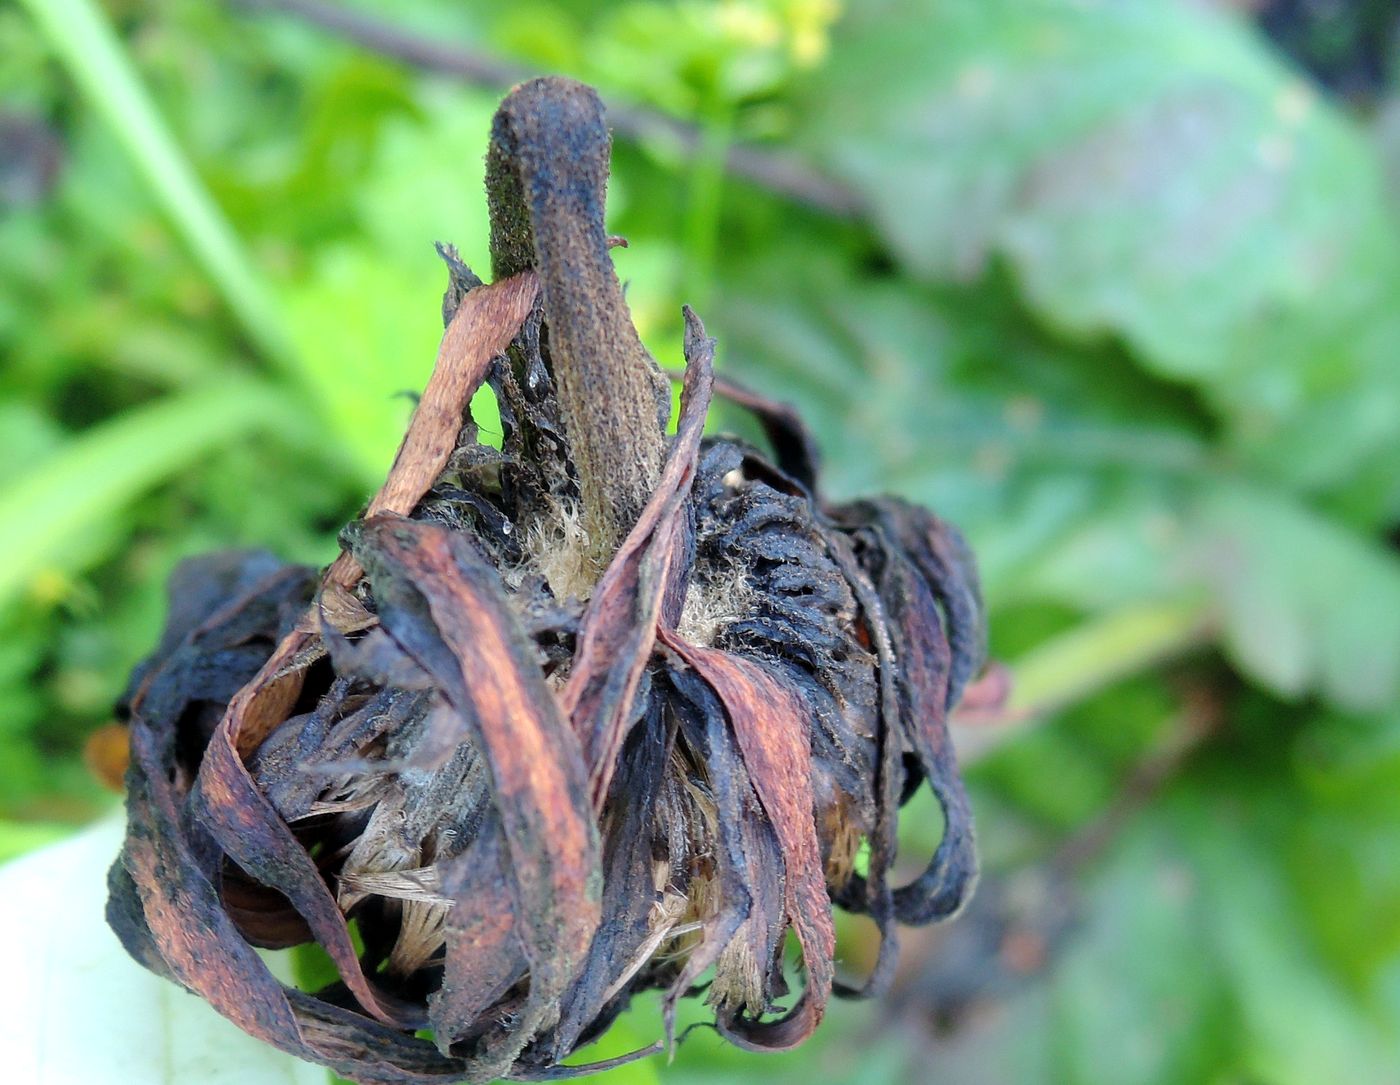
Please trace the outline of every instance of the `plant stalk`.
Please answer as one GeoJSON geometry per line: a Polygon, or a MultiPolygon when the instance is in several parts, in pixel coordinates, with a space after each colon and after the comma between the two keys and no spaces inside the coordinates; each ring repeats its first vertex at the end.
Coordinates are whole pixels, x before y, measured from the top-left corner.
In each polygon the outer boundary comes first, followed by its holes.
{"type": "Polygon", "coordinates": [[[584,524],[589,533],[591,555],[600,570],[637,519],[659,480],[666,449],[665,429],[670,409],[669,385],[637,336],[609,254],[603,215],[610,147],[601,101],[591,88],[564,78],[544,78],[521,84],[505,99],[496,114],[487,161],[487,186],[494,276],[499,279],[533,267],[540,275],[549,352],[571,456],[578,473],[584,524]]]}
{"type": "Polygon", "coordinates": [[[1012,682],[1010,698],[995,720],[976,720],[963,729],[959,746],[960,759],[968,763],[986,755],[1049,714],[1085,698],[1116,681],[1135,675],[1166,659],[1177,656],[1208,640],[1219,618],[1210,600],[1192,595],[1131,606],[1091,619],[1041,644],[1010,664],[1012,682]]]}

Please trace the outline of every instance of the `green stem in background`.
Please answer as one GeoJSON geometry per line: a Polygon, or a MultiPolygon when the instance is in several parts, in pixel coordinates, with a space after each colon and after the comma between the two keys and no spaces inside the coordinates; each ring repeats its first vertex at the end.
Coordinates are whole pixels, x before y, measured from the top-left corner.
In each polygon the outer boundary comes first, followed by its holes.
{"type": "Polygon", "coordinates": [[[259,430],[275,431],[281,438],[294,437],[305,429],[305,420],[287,403],[285,394],[262,381],[241,378],[224,380],[133,409],[77,435],[55,454],[0,490],[0,588],[0,611],[20,596],[42,570],[56,565],[66,547],[97,534],[101,525],[141,492],[185,469],[193,459],[220,445],[259,430]]]}
{"type": "Polygon", "coordinates": [[[972,760],[991,751],[1039,719],[1087,697],[1118,680],[1130,677],[1208,640],[1216,625],[1216,612],[1209,600],[1196,595],[1134,606],[1096,617],[1044,642],[1009,665],[1013,681],[1009,700],[995,725],[970,724],[958,749],[965,760],[972,760]]]}
{"type": "Polygon", "coordinates": [[[680,283],[682,300],[701,313],[708,307],[716,278],[721,212],[729,149],[733,141],[734,113],[732,106],[722,102],[707,109],[697,154],[689,169],[689,185],[683,229],[684,259],[680,283]]]}
{"type": "Polygon", "coordinates": [[[1080,700],[1115,681],[1138,672],[1205,639],[1211,627],[1212,610],[1207,601],[1194,596],[1124,608],[1092,619],[1045,642],[1021,657],[1013,667],[1015,679],[1008,708],[1012,713],[1044,714],[1080,700]]]}
{"type": "Polygon", "coordinates": [[[161,205],[256,347],[275,363],[294,370],[294,352],[275,301],[244,252],[234,232],[184,157],[125,53],[111,24],[94,0],[21,0],[92,106],[102,116],[154,192],[161,205]]]}

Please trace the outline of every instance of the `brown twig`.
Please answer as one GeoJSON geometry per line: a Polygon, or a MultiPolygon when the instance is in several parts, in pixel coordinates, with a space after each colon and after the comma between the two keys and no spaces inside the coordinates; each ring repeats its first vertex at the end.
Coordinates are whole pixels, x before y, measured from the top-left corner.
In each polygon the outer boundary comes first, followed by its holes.
{"type": "Polygon", "coordinates": [[[901,966],[888,1007],[887,1026],[909,1029],[917,1046],[938,1049],[940,1057],[985,1043],[998,1010],[1027,985],[1037,981],[1073,938],[1085,910],[1079,879],[1114,846],[1128,824],[1157,798],[1225,724],[1220,692],[1205,683],[1184,686],[1182,704],[1163,737],[1129,770],[1109,806],[1070,835],[1043,860],[985,877],[968,909],[952,925],[907,932],[901,966]]]}
{"type": "MultiPolygon", "coordinates": [[[[415,34],[370,15],[319,0],[229,0],[235,8],[281,12],[335,34],[376,54],[471,85],[501,91],[540,74],[526,66],[415,34]]],[[[863,200],[853,190],[816,172],[798,157],[750,146],[736,145],[728,149],[726,163],[728,172],[786,198],[839,217],[854,217],[864,210],[863,200]]],[[[621,103],[609,103],[607,118],[614,135],[630,142],[664,141],[678,147],[689,158],[700,152],[702,133],[697,126],[647,108],[621,103]]]]}
{"type": "Polygon", "coordinates": [[[1184,688],[1182,708],[1165,736],[1130,770],[1117,795],[1107,808],[1064,841],[1050,860],[1065,875],[1073,875],[1083,870],[1104,854],[1120,834],[1124,825],[1150,804],[1179,773],[1190,757],[1219,732],[1223,724],[1223,709],[1218,693],[1209,686],[1192,684],[1184,688]]]}

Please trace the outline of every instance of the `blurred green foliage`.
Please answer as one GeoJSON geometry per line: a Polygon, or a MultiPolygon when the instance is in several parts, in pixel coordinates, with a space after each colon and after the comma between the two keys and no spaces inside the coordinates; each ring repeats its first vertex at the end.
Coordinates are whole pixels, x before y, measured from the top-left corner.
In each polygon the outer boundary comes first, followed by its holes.
{"type": "MultiPolygon", "coordinates": [[[[1085,838],[1065,888],[1077,917],[1046,965],[949,1020],[936,998],[840,1008],[808,1049],[760,1063],[697,1032],[669,1067],[619,1070],[618,1079],[700,1082],[761,1073],[775,1081],[1393,1082],[1400,1071],[1400,248],[1393,125],[1331,97],[1229,5],[1177,0],[862,0],[721,0],[487,3],[419,0],[393,7],[398,26],[484,54],[593,81],[607,98],[671,115],[696,127],[691,150],[666,130],[616,144],[609,224],[632,243],[615,254],[642,334],[663,364],[679,364],[680,302],[699,305],[731,375],[800,405],[822,440],[834,493],[889,489],[925,502],[966,527],[982,560],[996,652],[1018,675],[1012,722],[963,727],[989,882],[1044,868],[1085,838]],[[735,142],[779,152],[848,187],[862,213],[839,216],[726,174],[725,152],[735,142]]],[[[32,0],[0,10],[0,112],[57,141],[62,159],[51,187],[17,141],[0,151],[0,739],[0,856],[17,853],[103,806],[78,754],[160,627],[164,576],[181,557],[210,548],[256,544],[304,561],[328,561],[336,532],[383,474],[435,352],[443,272],[430,243],[453,241],[471,265],[487,269],[482,157],[496,93],[413,71],[291,17],[232,5],[32,0]]],[[[939,944],[912,938],[903,990],[938,961],[939,944]]],[[[917,804],[903,826],[910,848],[937,840],[937,819],[917,804]]],[[[858,963],[865,933],[852,926],[843,944],[858,963]]],[[[649,1036],[651,1006],[624,1025],[649,1036]]]]}

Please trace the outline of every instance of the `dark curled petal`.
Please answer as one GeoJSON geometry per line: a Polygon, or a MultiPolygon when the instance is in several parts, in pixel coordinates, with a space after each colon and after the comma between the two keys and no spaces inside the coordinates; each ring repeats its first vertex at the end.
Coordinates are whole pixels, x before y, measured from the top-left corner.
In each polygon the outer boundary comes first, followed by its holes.
{"type": "Polygon", "coordinates": [[[191,815],[201,821],[228,856],[257,881],[284,894],[334,962],[341,977],[364,1009],[386,1023],[409,1024],[379,998],[363,970],[341,911],[315,863],[263,793],[257,787],[236,750],[225,719],[209,743],[190,802],[191,815]]]}
{"type": "Polygon", "coordinates": [[[895,915],[904,923],[923,924],[955,914],[970,894],[978,876],[971,815],[947,727],[945,706],[947,702],[948,647],[933,617],[933,596],[921,577],[895,574],[887,583],[886,605],[891,616],[898,651],[902,651],[901,683],[906,701],[904,742],[916,755],[942,808],[945,823],[943,837],[928,868],[914,883],[894,890],[895,915]]]}
{"type": "Polygon", "coordinates": [[[796,1005],[780,1020],[767,1022],[738,1019],[719,1022],[721,1031],[738,1044],[768,1051],[790,1048],[806,1039],[821,1021],[832,985],[835,937],[813,818],[814,810],[810,779],[810,742],[805,723],[808,712],[799,694],[753,663],[730,654],[688,644],[669,634],[663,634],[667,646],[698,672],[723,703],[749,777],[780,844],[786,873],[785,912],[798,937],[807,971],[807,984],[796,1005]]]}
{"type": "Polygon", "coordinates": [[[617,1000],[619,1009],[625,1002],[618,997],[651,954],[643,952],[651,935],[650,914],[659,897],[653,884],[653,839],[655,812],[651,805],[634,802],[632,796],[658,793],[675,738],[662,716],[660,700],[648,699],[648,713],[629,734],[625,757],[621,758],[610,791],[610,821],[605,827],[602,863],[604,875],[602,913],[606,918],[596,932],[578,980],[563,1001],[560,1021],[545,1046],[550,1061],[557,1061],[571,1051],[611,1001],[617,1000]]]}
{"type": "MultiPolygon", "coordinates": [[[[772,829],[750,813],[757,805],[721,701],[707,683],[679,661],[667,669],[666,686],[676,694],[672,702],[682,736],[707,770],[706,782],[718,815],[718,841],[713,859],[717,867],[721,905],[702,929],[700,943],[668,990],[663,1006],[667,1044],[673,1043],[677,1002],[718,958],[736,944],[754,961],[776,960],[787,926],[784,914],[784,873],[772,829]]],[[[721,1006],[719,1011],[733,1013],[733,1009],[721,1006]]]]}
{"type": "MultiPolygon", "coordinates": [[[[170,635],[163,643],[166,659],[146,669],[147,679],[132,701],[132,761],[128,776],[128,830],[123,852],[109,878],[113,890],[108,907],[108,919],[128,950],[139,961],[191,989],[243,1029],[292,1054],[358,1074],[363,1069],[357,1061],[338,1061],[303,1035],[293,1000],[305,997],[285,989],[273,977],[224,912],[207,860],[188,845],[177,787],[175,715],[147,714],[145,695],[160,688],[173,667],[178,674],[180,650],[190,650],[198,640],[234,628],[247,633],[246,616],[261,612],[265,618],[288,599],[268,585],[286,590],[286,579],[275,574],[242,598],[226,599],[221,591],[201,593],[195,602],[173,608],[170,629],[183,630],[182,643],[172,652],[170,635]],[[201,618],[190,615],[190,607],[214,612],[201,618]]],[[[383,1082],[415,1080],[387,1067],[383,1082]]],[[[223,589],[241,586],[238,577],[214,581],[223,589]]],[[[262,633],[270,639],[277,626],[262,622],[262,633]]]]}
{"type": "Polygon", "coordinates": [[[429,1017],[435,1034],[445,1046],[460,1041],[474,1023],[524,975],[528,967],[523,947],[515,932],[515,901],[503,868],[502,844],[495,834],[478,838],[466,852],[452,860],[444,872],[442,891],[456,902],[446,921],[446,950],[442,984],[429,1000],[429,1017]]]}
{"type": "Polygon", "coordinates": [[[555,1081],[570,1080],[612,1070],[661,1052],[664,1047],[658,1042],[649,1046],[607,1059],[576,1064],[528,1065],[518,1064],[505,1079],[515,1081],[555,1081]]]}
{"type": "MultiPolygon", "coordinates": [[[[179,830],[161,814],[147,820],[133,813],[132,827],[122,859],[123,867],[141,890],[146,931],[175,979],[204,998],[216,1009],[246,1031],[297,1057],[322,1063],[367,1085],[460,1081],[462,1062],[441,1059],[431,1045],[374,1023],[360,1015],[338,1010],[278,983],[224,915],[212,884],[179,839],[179,830]]],[[[133,744],[134,757],[145,761],[143,771],[148,773],[152,763],[133,744]]]]}
{"type": "Polygon", "coordinates": [[[166,979],[174,979],[170,967],[165,963],[156,940],[146,920],[140,888],[125,865],[125,844],[123,853],[108,871],[108,897],[105,909],[105,919],[129,955],[144,968],[166,979]]]}
{"type": "Polygon", "coordinates": [[[601,808],[625,734],[625,727],[640,677],[654,643],[664,595],[683,590],[687,570],[678,559],[683,548],[689,493],[712,389],[714,340],[707,338],[699,318],[685,309],[687,371],[677,435],[665,465],[659,485],[597,587],[584,618],[572,671],[560,701],[583,745],[595,808],[601,808]]]}
{"type": "Polygon", "coordinates": [[[561,717],[503,597],[498,574],[465,539],[443,528],[391,516],[365,521],[351,537],[354,557],[369,571],[385,629],[437,683],[460,723],[460,741],[470,741],[486,759],[508,858],[504,865],[514,891],[515,929],[530,968],[529,997],[514,1027],[486,1038],[472,1075],[483,1080],[502,1074],[555,1009],[555,1003],[576,976],[598,922],[600,881],[597,832],[587,798],[586,777],[578,744],[561,717]]]}
{"type": "Polygon", "coordinates": [[[943,837],[928,867],[914,882],[894,891],[895,916],[903,923],[922,924],[953,915],[971,893],[977,874],[972,819],[947,727],[948,682],[953,658],[939,620],[937,601],[924,576],[882,530],[868,532],[867,560],[874,565],[881,602],[886,615],[893,654],[899,665],[889,667],[897,677],[898,702],[897,723],[902,744],[914,755],[941,805],[945,823],[943,837]]]}
{"type": "Polygon", "coordinates": [[[313,940],[312,932],[305,921],[283,895],[256,882],[235,866],[225,865],[220,882],[220,899],[223,907],[245,939],[253,946],[264,949],[286,949],[313,940]]]}
{"type": "Polygon", "coordinates": [[[156,650],[136,668],[119,706],[121,715],[129,714],[131,700],[147,676],[162,666],[196,629],[222,607],[233,601],[241,599],[264,579],[285,569],[285,564],[267,551],[227,551],[185,559],[174,569],[167,586],[168,607],[165,626],[156,650]]]}
{"type": "Polygon", "coordinates": [[[788,674],[803,691],[812,712],[813,756],[838,780],[841,790],[861,809],[863,821],[873,817],[870,783],[875,771],[872,739],[877,727],[877,698],[871,674],[874,662],[848,626],[854,606],[848,570],[827,557],[833,543],[843,537],[823,538],[807,500],[756,481],[736,494],[723,485],[724,476],[748,470],[754,459],[728,442],[711,445],[705,452],[703,490],[716,496],[700,505],[698,562],[743,569],[755,596],[751,614],[725,626],[715,638],[715,646],[740,654],[753,654],[788,674]]]}
{"type": "Polygon", "coordinates": [[[504,351],[534,307],[539,287],[534,273],[526,272],[472,291],[463,298],[444,334],[437,361],[385,484],[371,502],[366,516],[388,513],[409,514],[441,473],[453,450],[470,399],[485,381],[493,359],[504,351]]]}
{"type": "Polygon", "coordinates": [[[959,530],[928,511],[896,498],[881,498],[832,509],[833,518],[839,523],[878,523],[890,543],[901,550],[937,598],[944,620],[951,657],[946,706],[951,709],[958,701],[967,682],[986,663],[987,641],[985,614],[974,560],[959,530]]]}
{"type": "MultiPolygon", "coordinates": [[[[369,504],[369,513],[408,513],[418,504],[450,457],[470,397],[484,380],[493,358],[504,350],[533,307],[539,284],[531,272],[524,273],[473,291],[462,300],[442,340],[435,369],[383,486],[369,504]]],[[[250,756],[287,715],[301,693],[308,668],[325,653],[314,634],[319,615],[309,612],[298,626],[287,633],[256,675],[229,700],[223,726],[240,756],[250,756]]],[[[362,570],[350,555],[343,552],[322,577],[322,593],[353,586],[362,570]]]]}
{"type": "Polygon", "coordinates": [[[278,984],[223,911],[215,887],[183,843],[175,799],[163,781],[169,770],[160,755],[161,737],[140,726],[132,734],[132,783],[128,797],[128,835],[120,861],[139,896],[146,930],[166,969],[180,983],[204,997],[214,1008],[245,1030],[295,1054],[307,1054],[298,1034],[295,1017],[278,984]]]}
{"type": "Polygon", "coordinates": [[[284,994],[296,1015],[297,1025],[311,1054],[304,1055],[363,1085],[456,1085],[464,1079],[462,1060],[443,1057],[430,1042],[369,1020],[358,1014],[296,990],[284,989],[284,994]]]}
{"type": "Polygon", "coordinates": [[[872,789],[874,812],[870,841],[869,877],[857,876],[833,895],[834,901],[854,912],[865,912],[875,922],[880,939],[875,964],[864,983],[854,987],[839,983],[835,990],[844,997],[865,998],[882,995],[892,981],[898,947],[893,892],[889,884],[889,868],[894,862],[901,777],[899,760],[902,753],[901,728],[890,725],[899,719],[901,710],[896,659],[883,604],[873,582],[858,561],[850,540],[840,533],[830,533],[826,540],[831,556],[842,571],[862,612],[863,624],[876,655],[880,722],[877,738],[878,754],[872,789]]]}
{"type": "Polygon", "coordinates": [[[716,393],[723,398],[752,412],[758,420],[774,452],[777,467],[789,477],[797,482],[810,494],[816,495],[820,463],[820,453],[816,442],[797,411],[789,404],[769,399],[727,376],[716,380],[716,393]]]}
{"type": "MultiPolygon", "coordinates": [[[[182,563],[172,580],[172,593],[209,572],[215,579],[173,609],[160,649],[138,669],[122,707],[125,715],[167,719],[187,716],[187,729],[197,729],[206,739],[230,697],[254,676],[265,661],[286,621],[303,606],[315,581],[313,569],[279,564],[270,569],[261,557],[233,553],[182,563]]],[[[198,761],[182,766],[193,773],[198,761]]]]}

